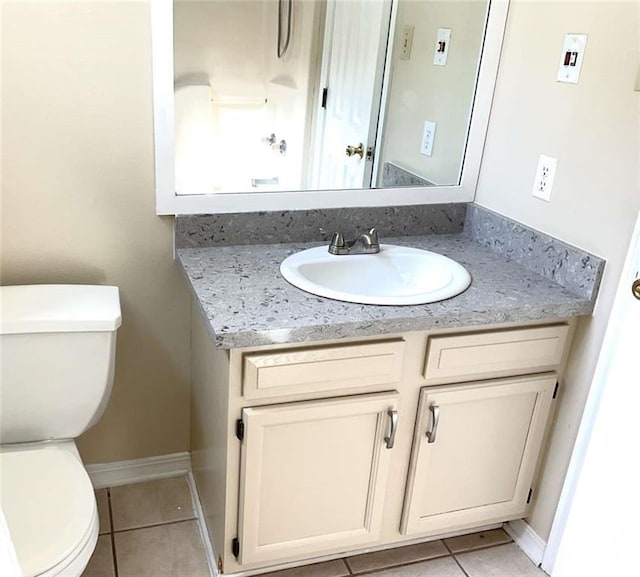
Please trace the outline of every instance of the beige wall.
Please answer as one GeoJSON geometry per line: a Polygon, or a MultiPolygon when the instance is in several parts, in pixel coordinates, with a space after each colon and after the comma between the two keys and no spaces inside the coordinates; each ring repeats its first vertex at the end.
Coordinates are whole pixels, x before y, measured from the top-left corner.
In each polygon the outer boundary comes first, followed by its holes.
{"type": "Polygon", "coordinates": [[[626,251],[640,203],[638,172],[638,126],[640,94],[633,91],[638,65],[639,5],[635,2],[529,2],[512,0],[505,41],[476,200],[480,204],[604,257],[607,266],[594,317],[583,319],[579,324],[543,477],[529,522],[541,537],[547,538],[590,384],[626,251]],[[579,85],[560,84],[555,81],[564,35],[568,32],[589,34],[579,85]],[[550,204],[531,196],[538,157],[542,153],[558,158],[558,169],[550,204]]]}
{"type": "Polygon", "coordinates": [[[382,149],[382,162],[392,162],[411,171],[435,184],[454,184],[458,182],[462,158],[465,148],[468,125],[486,16],[487,2],[482,0],[432,0],[417,2],[413,0],[402,0],[398,3],[392,76],[382,149]],[[446,66],[433,65],[433,61],[438,28],[451,28],[451,40],[446,66]],[[438,123],[431,157],[421,154],[420,149],[424,124],[428,120],[438,123]],[[414,32],[410,60],[400,59],[404,25],[414,25],[414,32]]]}
{"type": "Polygon", "coordinates": [[[19,2],[3,3],[2,36],[3,95],[2,254],[2,284],[51,282],[114,284],[121,288],[123,323],[118,335],[116,379],[111,400],[102,421],[80,439],[80,449],[87,462],[106,462],[188,450],[189,294],[172,257],[172,220],[154,215],[153,144],[149,5],[145,2],[19,2]]]}

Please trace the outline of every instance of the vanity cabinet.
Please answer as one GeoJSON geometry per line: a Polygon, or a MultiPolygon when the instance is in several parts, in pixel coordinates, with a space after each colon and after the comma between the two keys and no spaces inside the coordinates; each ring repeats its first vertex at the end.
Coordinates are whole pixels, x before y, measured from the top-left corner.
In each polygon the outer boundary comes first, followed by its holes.
{"type": "Polygon", "coordinates": [[[537,377],[494,380],[456,386],[426,387],[421,390],[408,476],[405,504],[400,533],[411,535],[433,533],[524,516],[539,452],[548,419],[557,378],[554,373],[537,377]]]}
{"type": "Polygon", "coordinates": [[[398,392],[390,392],[326,400],[301,402],[243,409],[240,423],[243,439],[241,452],[238,529],[239,559],[240,563],[273,562],[283,558],[313,554],[338,547],[364,546],[379,540],[390,459],[394,439],[398,405],[398,392]]]}
{"type": "Polygon", "coordinates": [[[276,567],[337,554],[351,554],[484,528],[525,516],[535,484],[558,386],[567,357],[574,322],[563,320],[545,325],[482,327],[466,330],[425,331],[372,338],[224,350],[216,349],[196,308],[192,320],[192,470],[221,573],[230,573],[276,567]]]}

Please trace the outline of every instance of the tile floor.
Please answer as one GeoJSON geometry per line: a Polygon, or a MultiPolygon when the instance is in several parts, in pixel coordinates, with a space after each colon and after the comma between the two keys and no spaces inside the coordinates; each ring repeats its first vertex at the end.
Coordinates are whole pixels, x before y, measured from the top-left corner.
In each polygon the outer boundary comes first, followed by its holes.
{"type": "MultiPolygon", "coordinates": [[[[82,577],[209,577],[210,573],[186,477],[172,478],[98,490],[96,494],[100,516],[100,534],[95,552],[82,577]]],[[[375,572],[375,577],[546,577],[511,540],[502,529],[488,531],[361,555],[270,573],[263,577],[337,577],[364,576],[375,572]]]]}

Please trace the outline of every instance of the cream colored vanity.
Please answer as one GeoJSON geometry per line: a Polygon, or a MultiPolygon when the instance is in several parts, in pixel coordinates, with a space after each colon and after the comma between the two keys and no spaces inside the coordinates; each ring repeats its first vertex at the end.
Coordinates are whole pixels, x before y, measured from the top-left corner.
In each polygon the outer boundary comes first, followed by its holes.
{"type": "Polygon", "coordinates": [[[524,517],[535,489],[535,478],[573,330],[573,321],[417,332],[316,343],[301,343],[227,350],[217,349],[196,307],[192,314],[192,461],[194,475],[221,572],[231,573],[423,540],[524,517]]]}

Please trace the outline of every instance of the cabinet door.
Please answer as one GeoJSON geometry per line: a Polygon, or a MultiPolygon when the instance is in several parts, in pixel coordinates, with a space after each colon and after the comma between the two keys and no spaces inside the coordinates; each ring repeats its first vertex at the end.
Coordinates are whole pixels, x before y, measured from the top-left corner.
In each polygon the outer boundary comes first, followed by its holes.
{"type": "Polygon", "coordinates": [[[393,422],[397,417],[397,392],[244,409],[242,418],[245,428],[241,459],[239,518],[240,563],[246,564],[294,557],[372,542],[379,538],[387,477],[391,451],[388,447],[393,422]]]}
{"type": "Polygon", "coordinates": [[[480,382],[464,385],[424,388],[421,392],[401,528],[403,534],[431,533],[465,528],[480,524],[513,519],[524,515],[531,483],[550,410],[556,374],[480,382]]]}

